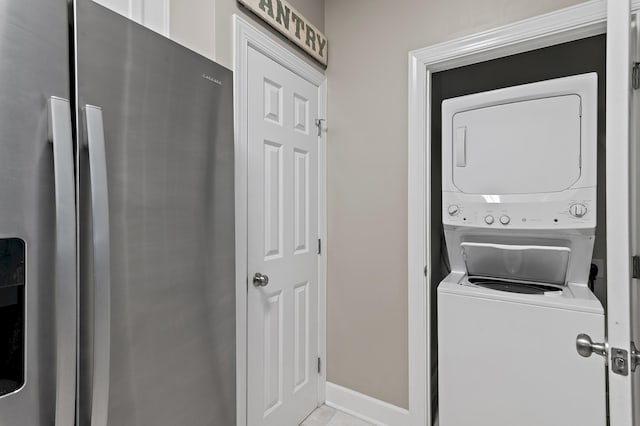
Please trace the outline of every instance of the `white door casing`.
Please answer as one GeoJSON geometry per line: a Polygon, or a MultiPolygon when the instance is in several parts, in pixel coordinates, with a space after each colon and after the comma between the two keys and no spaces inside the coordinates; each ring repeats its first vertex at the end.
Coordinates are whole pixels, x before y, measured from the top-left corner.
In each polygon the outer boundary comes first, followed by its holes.
{"type": "Polygon", "coordinates": [[[247,361],[248,425],[297,425],[317,406],[318,394],[318,166],[318,141],[315,120],[318,115],[318,87],[250,47],[248,54],[248,91],[250,102],[248,106],[248,249],[247,256],[249,276],[247,308],[248,312],[247,361]],[[253,285],[252,278],[257,272],[266,275],[269,281],[265,286],[253,285]]]}
{"type": "Polygon", "coordinates": [[[611,426],[637,426],[640,413],[636,411],[634,423],[634,409],[638,408],[638,395],[634,395],[634,388],[638,389],[640,365],[634,374],[630,368],[633,338],[637,339],[640,326],[633,320],[638,318],[639,301],[636,282],[632,277],[632,249],[636,249],[638,226],[637,207],[633,201],[637,201],[637,183],[633,180],[637,165],[637,141],[633,141],[631,129],[637,120],[632,120],[631,76],[632,64],[631,51],[632,45],[631,0],[607,0],[607,62],[606,161],[607,263],[607,324],[609,351],[609,405],[611,426]],[[614,370],[616,349],[626,351],[627,374],[620,374],[614,370]]]}
{"type": "Polygon", "coordinates": [[[170,0],[93,0],[98,3],[151,29],[169,38],[170,26],[169,22],[170,16],[170,0]]]}

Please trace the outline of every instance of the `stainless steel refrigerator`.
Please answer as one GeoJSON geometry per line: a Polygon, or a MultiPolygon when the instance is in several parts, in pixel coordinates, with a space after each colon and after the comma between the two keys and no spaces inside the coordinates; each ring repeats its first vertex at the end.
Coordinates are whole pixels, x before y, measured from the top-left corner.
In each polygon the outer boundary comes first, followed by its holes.
{"type": "Polygon", "coordinates": [[[0,0],[0,426],[70,425],[113,426],[235,425],[235,272],[232,72],[89,0],[0,0]]]}

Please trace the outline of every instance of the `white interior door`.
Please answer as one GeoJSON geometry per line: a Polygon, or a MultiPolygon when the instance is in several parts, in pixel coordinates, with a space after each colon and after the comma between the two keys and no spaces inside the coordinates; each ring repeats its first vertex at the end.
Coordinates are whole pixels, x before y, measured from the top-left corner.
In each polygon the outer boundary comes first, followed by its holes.
{"type": "Polygon", "coordinates": [[[607,323],[609,350],[609,394],[610,422],[612,426],[640,426],[640,365],[633,373],[635,359],[632,342],[640,343],[638,280],[632,278],[632,255],[640,254],[639,245],[638,172],[639,160],[636,134],[638,95],[633,91],[631,80],[635,29],[631,29],[631,0],[608,0],[607,31],[607,81],[606,143],[607,157],[606,161],[607,229],[607,280],[608,290],[607,323]]]}
{"type": "Polygon", "coordinates": [[[317,406],[318,380],[318,255],[317,250],[318,226],[318,139],[314,123],[318,107],[318,88],[250,47],[248,57],[248,254],[248,338],[247,345],[248,425],[292,426],[298,424],[317,406]],[[267,276],[262,282],[252,279],[258,273],[267,276]]]}

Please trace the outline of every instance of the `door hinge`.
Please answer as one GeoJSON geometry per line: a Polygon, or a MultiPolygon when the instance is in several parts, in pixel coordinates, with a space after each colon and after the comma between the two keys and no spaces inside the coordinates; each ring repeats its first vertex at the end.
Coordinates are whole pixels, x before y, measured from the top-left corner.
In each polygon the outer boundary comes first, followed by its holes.
{"type": "Polygon", "coordinates": [[[636,90],[640,88],[640,62],[634,62],[632,70],[632,86],[634,90],[636,90]]]}
{"type": "Polygon", "coordinates": [[[321,136],[322,132],[322,123],[327,120],[325,119],[316,119],[315,122],[317,129],[317,136],[321,136]]]}
{"type": "Polygon", "coordinates": [[[321,359],[322,358],[318,357],[317,362],[317,369],[319,375],[321,372],[321,359]]]}
{"type": "Polygon", "coordinates": [[[317,254],[320,255],[321,255],[322,251],[322,244],[321,239],[318,239],[318,243],[317,254]]]}
{"type": "Polygon", "coordinates": [[[640,256],[636,255],[635,254],[632,258],[632,278],[636,279],[640,279],[640,256]]]}

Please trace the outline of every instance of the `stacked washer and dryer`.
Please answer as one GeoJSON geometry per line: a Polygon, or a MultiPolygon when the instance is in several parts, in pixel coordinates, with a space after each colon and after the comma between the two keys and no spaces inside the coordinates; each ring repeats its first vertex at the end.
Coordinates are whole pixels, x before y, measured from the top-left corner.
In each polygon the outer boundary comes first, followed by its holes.
{"type": "Polygon", "coordinates": [[[588,281],[596,228],[597,74],[591,73],[529,84],[445,100],[442,105],[442,178],[443,224],[451,272],[438,286],[438,385],[440,426],[601,426],[606,424],[605,370],[599,357],[583,358],[576,352],[576,337],[584,332],[598,341],[604,341],[605,318],[602,305],[589,288],[588,281]]]}

